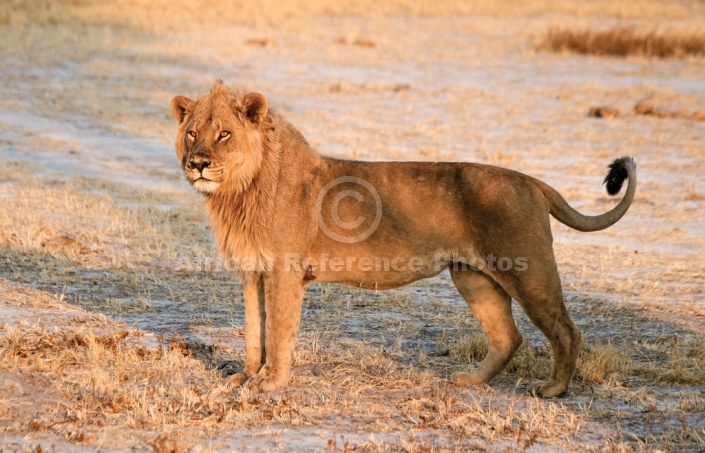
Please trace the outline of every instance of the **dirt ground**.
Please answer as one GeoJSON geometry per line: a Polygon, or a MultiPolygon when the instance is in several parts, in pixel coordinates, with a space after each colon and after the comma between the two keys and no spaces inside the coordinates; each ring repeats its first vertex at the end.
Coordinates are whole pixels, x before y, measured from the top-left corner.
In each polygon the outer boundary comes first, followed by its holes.
{"type": "Polygon", "coordinates": [[[433,14],[415,12],[332,14],[228,24],[218,20],[181,26],[136,26],[115,21],[67,20],[0,19],[0,366],[0,451],[556,451],[704,451],[705,442],[705,123],[693,117],[663,118],[633,114],[634,105],[645,101],[667,111],[705,111],[705,59],[598,58],[536,50],[543,36],[552,25],[597,28],[626,24],[649,29],[698,29],[705,20],[703,8],[686,3],[651,10],[634,1],[634,10],[583,11],[572,15],[568,8],[433,14]],[[308,290],[290,387],[266,396],[227,386],[227,375],[243,363],[243,303],[239,284],[218,258],[201,200],[185,183],[173,150],[175,127],[168,105],[173,95],[203,95],[217,77],[239,89],[263,92],[321,154],[367,160],[471,161],[503,166],[539,177],[560,191],[573,206],[585,213],[604,213],[615,204],[601,185],[608,164],[617,156],[632,155],[638,163],[639,184],[635,202],[620,223],[600,233],[578,233],[553,220],[554,244],[569,311],[585,337],[578,373],[566,398],[542,401],[526,394],[533,382],[548,377],[551,357],[545,338],[515,305],[515,316],[526,342],[505,372],[484,388],[450,386],[448,376],[481,360],[486,346],[479,326],[445,274],[395,291],[371,292],[333,285],[314,285],[308,290]],[[587,117],[590,107],[609,106],[620,111],[614,120],[587,117]]]}

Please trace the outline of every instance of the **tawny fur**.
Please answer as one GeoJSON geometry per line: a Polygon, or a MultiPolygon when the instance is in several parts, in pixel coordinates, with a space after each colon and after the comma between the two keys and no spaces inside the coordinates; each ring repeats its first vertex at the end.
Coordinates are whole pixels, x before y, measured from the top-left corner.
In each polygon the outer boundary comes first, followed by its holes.
{"type": "Polygon", "coordinates": [[[489,341],[489,352],[473,373],[454,373],[450,379],[457,384],[485,384],[503,369],[523,340],[512,318],[511,299],[516,300],[551,342],[554,353],[554,369],[548,381],[534,389],[539,396],[552,397],[565,394],[575,370],[581,335],[566,312],[552,248],[549,214],[571,227],[587,232],[608,228],[627,212],[636,191],[636,166],[629,157],[613,162],[607,188],[614,193],[628,177],[628,190],[616,208],[599,216],[584,216],[569,206],[556,190],[536,179],[510,170],[470,163],[356,162],[323,157],[312,150],[302,135],[277,113],[269,109],[264,95],[235,93],[218,80],[208,95],[194,101],[179,95],[172,100],[172,113],[179,124],[175,148],[187,178],[204,196],[218,245],[224,258],[236,260],[244,277],[246,369],[232,381],[246,381],[263,392],[287,385],[304,290],[312,282],[335,282],[373,289],[395,288],[449,269],[454,283],[479,321],[489,341]],[[370,233],[348,240],[357,227],[370,233]],[[497,257],[512,266],[492,265],[497,257]]]}

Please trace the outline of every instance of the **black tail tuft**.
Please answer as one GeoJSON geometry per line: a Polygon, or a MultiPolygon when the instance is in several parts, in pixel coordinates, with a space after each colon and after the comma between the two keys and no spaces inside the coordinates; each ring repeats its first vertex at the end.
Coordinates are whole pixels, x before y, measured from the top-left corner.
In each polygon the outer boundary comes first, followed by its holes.
{"type": "Polygon", "coordinates": [[[608,166],[609,171],[603,182],[606,186],[607,191],[609,195],[613,196],[619,193],[623,184],[624,180],[628,178],[628,168],[633,168],[635,164],[632,158],[628,156],[624,156],[615,160],[613,163],[608,166]]]}

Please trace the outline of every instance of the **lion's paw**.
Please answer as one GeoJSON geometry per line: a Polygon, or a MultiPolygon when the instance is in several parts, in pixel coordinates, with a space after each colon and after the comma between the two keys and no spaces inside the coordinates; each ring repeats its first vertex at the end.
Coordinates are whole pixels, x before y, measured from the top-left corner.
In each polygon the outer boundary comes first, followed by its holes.
{"type": "Polygon", "coordinates": [[[249,376],[244,373],[235,373],[229,377],[227,383],[228,387],[232,388],[236,388],[242,386],[249,377],[249,376]]]}
{"type": "Polygon", "coordinates": [[[545,398],[560,398],[565,396],[567,392],[567,386],[559,383],[543,382],[539,383],[531,387],[530,393],[534,396],[545,398]]]}
{"type": "Polygon", "coordinates": [[[477,374],[464,372],[456,372],[450,375],[450,380],[453,384],[463,386],[478,386],[486,384],[487,382],[479,376],[477,374]]]}
{"type": "Polygon", "coordinates": [[[259,384],[259,392],[268,392],[276,390],[285,387],[287,383],[279,383],[270,378],[264,378],[259,384]]]}
{"type": "Polygon", "coordinates": [[[270,392],[279,389],[284,388],[287,384],[286,380],[281,379],[277,380],[270,376],[255,375],[249,383],[249,387],[251,391],[256,392],[270,392]]]}

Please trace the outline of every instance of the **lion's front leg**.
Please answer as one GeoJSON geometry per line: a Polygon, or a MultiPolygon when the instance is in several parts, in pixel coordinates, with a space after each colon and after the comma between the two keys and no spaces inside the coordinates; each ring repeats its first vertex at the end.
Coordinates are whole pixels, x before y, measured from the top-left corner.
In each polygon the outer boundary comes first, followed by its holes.
{"type": "Polygon", "coordinates": [[[243,372],[233,375],[230,379],[231,385],[238,386],[251,377],[256,375],[260,370],[265,362],[266,351],[265,346],[265,331],[264,327],[266,317],[264,301],[264,286],[262,277],[258,274],[247,275],[243,284],[243,291],[245,310],[245,367],[243,372]]]}
{"type": "Polygon", "coordinates": [[[252,385],[260,391],[272,391],[286,386],[293,360],[293,351],[301,316],[301,308],[305,285],[303,281],[303,276],[290,272],[281,272],[264,277],[265,309],[266,314],[265,329],[266,360],[264,365],[253,379],[252,385]]]}
{"type": "Polygon", "coordinates": [[[266,355],[265,340],[265,332],[264,328],[265,324],[266,316],[264,296],[264,283],[260,274],[253,277],[248,276],[244,285],[245,321],[245,373],[248,377],[257,374],[264,363],[266,355]]]}

